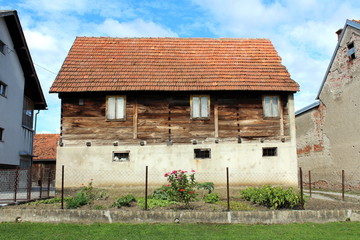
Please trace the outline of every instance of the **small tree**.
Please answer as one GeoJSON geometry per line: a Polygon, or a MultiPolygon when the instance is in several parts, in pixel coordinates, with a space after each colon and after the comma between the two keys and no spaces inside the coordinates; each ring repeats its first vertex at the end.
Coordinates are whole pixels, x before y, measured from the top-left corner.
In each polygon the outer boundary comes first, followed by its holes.
{"type": "Polygon", "coordinates": [[[168,187],[168,191],[167,191],[172,200],[178,202],[184,203],[186,207],[189,207],[190,202],[195,200],[196,196],[195,189],[196,185],[197,185],[195,181],[195,172],[193,169],[189,175],[186,171],[179,170],[175,170],[171,172],[169,172],[164,174],[164,177],[167,177],[168,184],[166,186],[168,187]]]}

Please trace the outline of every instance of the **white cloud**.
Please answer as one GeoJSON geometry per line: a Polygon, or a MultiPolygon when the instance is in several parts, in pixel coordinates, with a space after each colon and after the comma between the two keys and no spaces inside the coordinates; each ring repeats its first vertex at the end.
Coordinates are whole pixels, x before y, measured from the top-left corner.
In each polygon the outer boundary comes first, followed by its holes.
{"type": "Polygon", "coordinates": [[[169,29],[162,26],[153,22],[147,22],[141,19],[137,19],[133,21],[129,22],[120,22],[116,20],[112,19],[106,19],[103,23],[97,26],[97,31],[102,35],[104,34],[108,36],[115,37],[177,37],[178,35],[169,29]]]}
{"type": "Polygon", "coordinates": [[[292,78],[300,84],[301,92],[296,95],[296,107],[300,108],[314,101],[337,42],[336,31],[343,26],[347,18],[358,18],[358,12],[360,12],[360,2],[351,0],[339,1],[330,1],[322,2],[314,0],[297,1],[287,0],[264,1],[256,0],[252,1],[238,0],[192,0],[207,11],[208,19],[213,19],[209,27],[217,36],[244,37],[261,37],[270,38],[283,60],[283,64],[288,68],[292,78]]]}
{"type": "Polygon", "coordinates": [[[53,50],[56,45],[56,41],[53,36],[45,35],[39,32],[29,30],[25,30],[24,33],[26,36],[26,40],[28,45],[31,46],[32,49],[36,51],[38,50],[42,51],[46,51],[53,50]]]}

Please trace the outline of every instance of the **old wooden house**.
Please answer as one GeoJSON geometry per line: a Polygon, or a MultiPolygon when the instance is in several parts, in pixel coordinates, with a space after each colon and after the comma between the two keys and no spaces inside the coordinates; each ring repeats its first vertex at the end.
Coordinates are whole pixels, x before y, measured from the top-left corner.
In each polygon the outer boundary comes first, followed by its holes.
{"type": "Polygon", "coordinates": [[[131,38],[77,37],[60,71],[51,88],[50,92],[59,94],[61,101],[61,134],[56,163],[74,171],[72,175],[70,170],[66,171],[66,180],[74,185],[84,182],[88,179],[95,179],[96,183],[104,186],[122,184],[142,184],[145,166],[149,166],[152,183],[163,180],[163,173],[175,169],[195,170],[201,179],[218,183],[227,182],[224,176],[226,166],[230,169],[232,182],[239,184],[252,184],[269,183],[295,185],[297,181],[297,167],[293,97],[293,93],[299,90],[298,84],[292,80],[271,42],[267,39],[216,39],[194,38],[131,38]],[[117,180],[119,175],[123,176],[122,180],[117,180]]]}
{"type": "Polygon", "coordinates": [[[317,102],[296,112],[296,120],[299,166],[303,168],[305,172],[311,171],[312,179],[318,186],[333,187],[337,187],[341,186],[341,180],[342,170],[345,171],[346,184],[354,188],[360,189],[360,165],[359,161],[360,149],[360,143],[359,139],[360,131],[360,95],[359,91],[360,87],[360,21],[356,20],[346,20],[344,27],[336,32],[338,39],[333,55],[330,61],[317,96],[317,102]]]}

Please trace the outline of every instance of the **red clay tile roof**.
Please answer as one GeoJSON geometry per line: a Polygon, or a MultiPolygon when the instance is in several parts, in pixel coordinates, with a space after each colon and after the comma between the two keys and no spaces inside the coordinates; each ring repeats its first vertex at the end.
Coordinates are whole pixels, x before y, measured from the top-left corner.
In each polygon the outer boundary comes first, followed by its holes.
{"type": "Polygon", "coordinates": [[[360,23],[360,20],[353,20],[355,19],[351,20],[358,23],[360,23]]]}
{"type": "Polygon", "coordinates": [[[281,63],[281,59],[269,39],[224,39],[188,38],[133,38],[77,37],[62,67],[49,92],[123,91],[137,91],[141,90],[160,91],[246,90],[299,91],[299,86],[290,76],[286,68],[281,63]]]}
{"type": "Polygon", "coordinates": [[[34,157],[33,161],[50,160],[56,160],[56,152],[57,146],[59,139],[59,134],[36,134],[34,138],[34,152],[33,154],[37,157],[34,157]]]}

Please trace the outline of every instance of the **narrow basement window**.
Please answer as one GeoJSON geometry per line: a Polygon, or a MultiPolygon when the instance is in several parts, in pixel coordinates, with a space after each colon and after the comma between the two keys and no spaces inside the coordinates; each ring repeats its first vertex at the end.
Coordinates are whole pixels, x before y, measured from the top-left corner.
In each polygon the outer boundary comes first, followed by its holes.
{"type": "Polygon", "coordinates": [[[0,95],[4,97],[6,97],[6,91],[7,85],[4,83],[0,81],[0,95]]]}
{"type": "Polygon", "coordinates": [[[120,152],[113,152],[113,162],[125,162],[130,161],[129,154],[130,151],[122,151],[120,152]]]}
{"type": "Polygon", "coordinates": [[[347,45],[348,51],[347,56],[348,54],[349,59],[352,60],[356,58],[355,53],[355,49],[354,42],[351,43],[347,45]]]}
{"type": "Polygon", "coordinates": [[[5,55],[6,55],[6,44],[0,40],[0,52],[5,55]]]}
{"type": "Polygon", "coordinates": [[[211,149],[194,149],[194,156],[195,158],[204,159],[211,158],[211,149]]]}
{"type": "Polygon", "coordinates": [[[273,156],[277,156],[277,147],[272,147],[268,148],[263,148],[263,152],[262,156],[265,157],[273,156]]]}
{"type": "Polygon", "coordinates": [[[0,141],[3,141],[3,135],[4,129],[2,128],[0,128],[0,141]]]}

